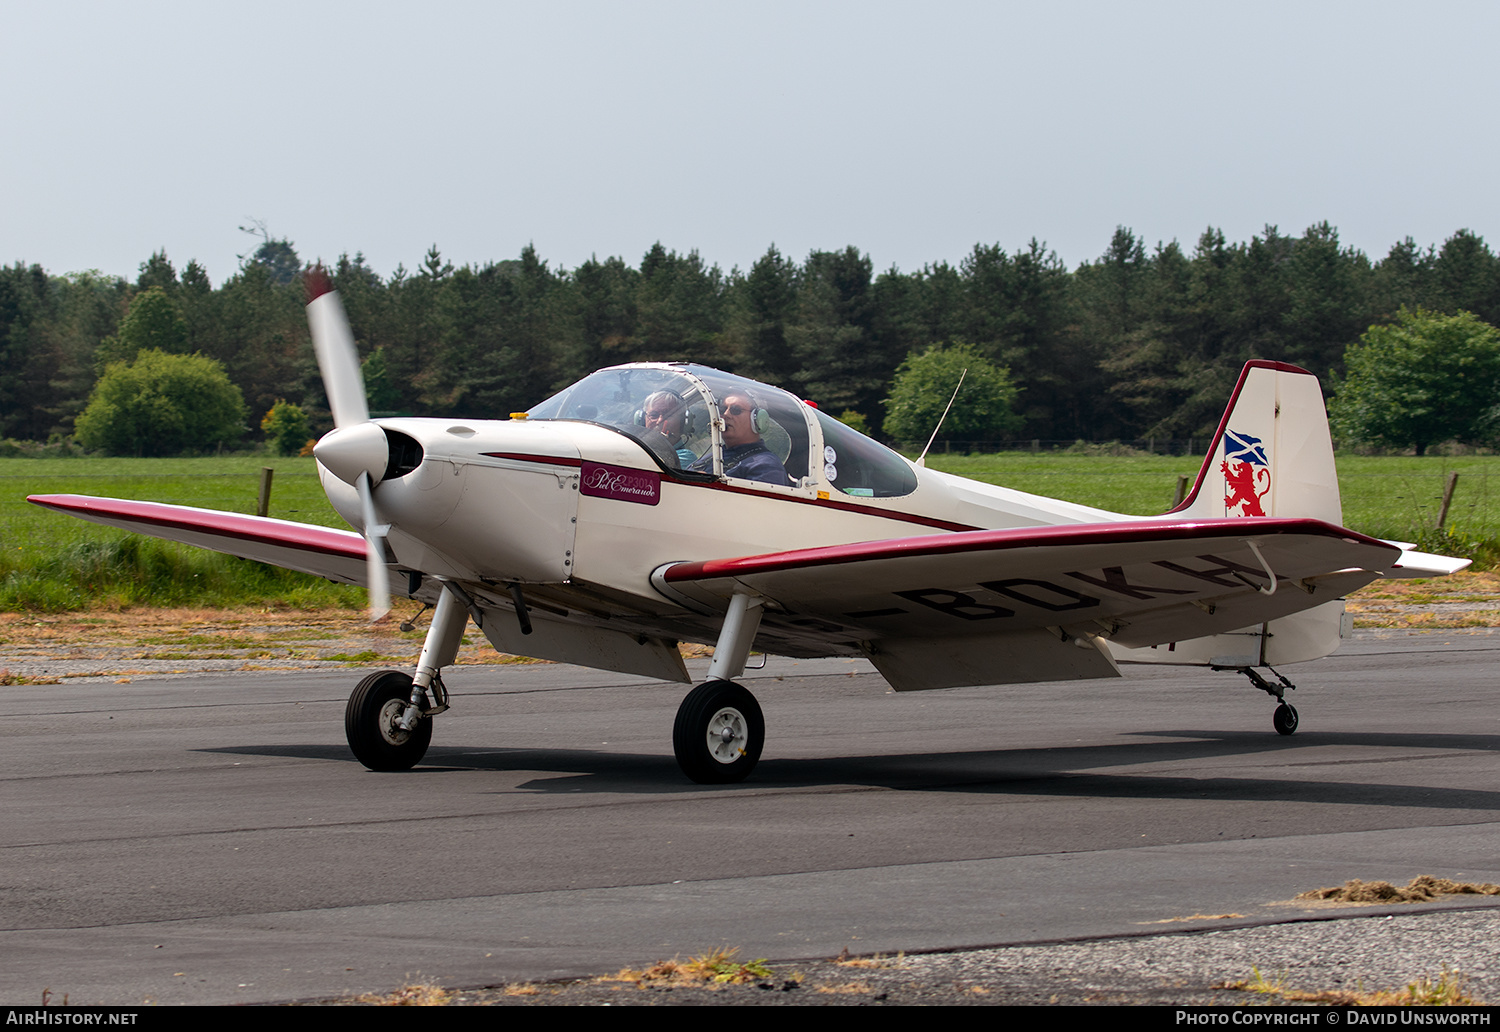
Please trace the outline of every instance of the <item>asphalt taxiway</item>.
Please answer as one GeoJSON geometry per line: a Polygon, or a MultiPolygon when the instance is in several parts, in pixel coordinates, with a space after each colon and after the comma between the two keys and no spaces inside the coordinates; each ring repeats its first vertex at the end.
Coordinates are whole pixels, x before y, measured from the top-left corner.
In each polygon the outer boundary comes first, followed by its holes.
{"type": "Polygon", "coordinates": [[[1498,883],[1500,634],[1365,632],[1330,659],[1289,669],[1303,728],[1289,739],[1271,731],[1272,701],[1235,674],[1136,668],[1120,680],[896,694],[863,662],[772,660],[745,679],[767,712],[767,751],[750,781],[726,788],[687,784],[671,759],[670,724],[685,687],[558,665],[462,667],[449,672],[455,707],[439,719],[427,761],[412,773],[374,774],[355,763],[342,740],[343,701],[362,671],[233,672],[5,687],[0,894],[0,1003],[36,1004],[44,987],[79,1004],[263,1002],[385,990],[412,980],[460,986],[587,974],[730,945],[753,957],[792,958],[1092,939],[1344,915],[1288,902],[1297,892],[1354,878],[1402,881],[1421,873],[1498,883]]]}

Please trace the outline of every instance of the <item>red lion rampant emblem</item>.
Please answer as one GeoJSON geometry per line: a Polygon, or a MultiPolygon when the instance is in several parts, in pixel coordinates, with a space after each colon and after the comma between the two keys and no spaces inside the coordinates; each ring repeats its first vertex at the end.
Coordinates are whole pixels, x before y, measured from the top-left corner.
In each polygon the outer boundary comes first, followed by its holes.
{"type": "Polygon", "coordinates": [[[1271,488],[1272,477],[1264,445],[1260,439],[1225,430],[1225,457],[1220,466],[1221,472],[1225,479],[1226,493],[1224,501],[1226,516],[1265,516],[1262,500],[1271,488]]]}

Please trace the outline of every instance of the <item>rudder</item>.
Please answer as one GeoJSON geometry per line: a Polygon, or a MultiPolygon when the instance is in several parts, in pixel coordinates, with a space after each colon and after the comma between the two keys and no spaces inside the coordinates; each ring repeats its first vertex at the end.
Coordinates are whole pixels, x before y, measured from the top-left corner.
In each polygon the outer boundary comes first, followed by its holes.
{"type": "Polygon", "coordinates": [[[1255,360],[1245,364],[1191,493],[1171,512],[1178,516],[1217,518],[1247,516],[1311,517],[1341,526],[1342,508],[1325,404],[1317,377],[1305,369],[1285,363],[1255,360]]]}

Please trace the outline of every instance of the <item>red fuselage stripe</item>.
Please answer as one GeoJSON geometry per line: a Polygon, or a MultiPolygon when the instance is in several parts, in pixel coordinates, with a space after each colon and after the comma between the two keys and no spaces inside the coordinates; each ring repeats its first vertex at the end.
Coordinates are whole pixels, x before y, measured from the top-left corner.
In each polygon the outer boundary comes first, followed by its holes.
{"type": "Polygon", "coordinates": [[[951,531],[972,531],[979,529],[972,525],[962,524],[929,517],[829,499],[813,499],[782,495],[734,485],[714,482],[707,483],[670,481],[697,488],[704,488],[832,509],[851,512],[951,531]]]}
{"type": "MultiPolygon", "coordinates": [[[[948,531],[972,531],[978,529],[973,525],[965,524],[849,502],[789,496],[726,483],[677,480],[668,475],[663,482],[682,486],[744,494],[756,497],[851,512],[948,531]]],[[[518,453],[487,452],[482,454],[488,457],[550,465],[581,466],[582,460],[575,458],[518,453]]]]}
{"type": "Polygon", "coordinates": [[[524,462],[575,467],[580,467],[583,462],[580,458],[519,453],[497,452],[480,453],[486,457],[491,457],[524,462]]]}

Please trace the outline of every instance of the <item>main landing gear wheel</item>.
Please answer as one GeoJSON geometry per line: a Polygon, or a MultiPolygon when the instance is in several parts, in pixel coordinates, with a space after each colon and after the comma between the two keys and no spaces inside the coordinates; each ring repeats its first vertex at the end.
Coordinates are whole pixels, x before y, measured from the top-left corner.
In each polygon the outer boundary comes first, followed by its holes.
{"type": "Polygon", "coordinates": [[[424,716],[412,731],[400,730],[394,722],[406,711],[414,682],[410,676],[396,671],[383,671],[368,676],[357,685],[348,701],[345,717],[346,737],[355,757],[368,768],[375,771],[396,771],[409,769],[421,761],[431,742],[432,720],[424,716]]]}
{"type": "Polygon", "coordinates": [[[1273,715],[1273,726],[1278,733],[1285,736],[1290,736],[1297,730],[1299,719],[1297,711],[1292,705],[1285,703],[1278,705],[1273,715]]]}
{"type": "Polygon", "coordinates": [[[702,784],[723,784],[742,781],[756,766],[764,745],[764,719],[758,703],[749,691],[732,682],[715,680],[700,685],[686,696],[677,713],[673,733],[674,753],[681,769],[692,781],[702,784]]]}

